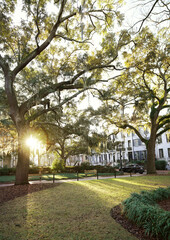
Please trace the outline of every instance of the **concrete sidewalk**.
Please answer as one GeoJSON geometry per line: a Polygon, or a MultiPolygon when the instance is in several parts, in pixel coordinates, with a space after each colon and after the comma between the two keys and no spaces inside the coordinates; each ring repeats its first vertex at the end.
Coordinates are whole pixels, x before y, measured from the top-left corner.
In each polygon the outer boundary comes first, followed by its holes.
{"type": "MultiPolygon", "coordinates": [[[[45,180],[37,180],[33,181],[29,181],[30,184],[40,184],[53,183],[53,180],[49,181],[45,180]]],[[[63,180],[55,180],[55,183],[59,183],[72,182],[77,181],[77,179],[65,179],[63,180]]],[[[157,174],[160,175],[170,175],[170,171],[168,170],[157,170],[157,174]]],[[[97,179],[96,175],[95,177],[79,178],[78,182],[79,181],[84,181],[93,180],[97,180],[97,179]]],[[[14,186],[13,185],[15,184],[13,183],[0,183],[0,187],[14,186]]],[[[106,177],[100,176],[99,175],[98,180],[113,178],[115,178],[114,174],[113,176],[104,176],[106,177]]],[[[131,177],[146,176],[146,171],[142,174],[132,174],[131,177]]],[[[128,175],[121,175],[115,177],[117,178],[121,178],[130,177],[130,174],[126,174],[128,175]]]]}
{"type": "MultiPolygon", "coordinates": [[[[67,182],[84,181],[93,180],[97,180],[97,179],[96,175],[95,177],[79,178],[78,180],[76,179],[67,179],[59,180],[55,180],[54,183],[63,183],[67,182]]],[[[29,181],[30,184],[40,184],[53,183],[53,180],[49,181],[45,180],[37,180],[33,181],[29,181]]],[[[108,176],[104,177],[102,176],[98,176],[98,180],[106,179],[115,178],[114,176],[108,176]]],[[[13,183],[2,183],[1,185],[0,183],[0,187],[3,187],[12,186],[15,184],[13,183]]],[[[146,172],[142,173],[144,174],[132,174],[131,177],[135,177],[142,176],[146,175],[146,172]]],[[[117,178],[121,178],[130,177],[130,174],[126,175],[121,175],[115,177],[117,178]]]]}

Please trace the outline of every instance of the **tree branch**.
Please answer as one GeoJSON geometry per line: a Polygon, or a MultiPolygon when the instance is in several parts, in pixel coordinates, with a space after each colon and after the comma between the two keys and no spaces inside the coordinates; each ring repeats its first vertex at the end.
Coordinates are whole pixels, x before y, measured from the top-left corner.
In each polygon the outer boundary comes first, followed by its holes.
{"type": "Polygon", "coordinates": [[[0,66],[5,74],[6,75],[9,69],[9,67],[7,63],[5,63],[5,62],[1,55],[0,56],[0,66]]]}
{"type": "Polygon", "coordinates": [[[156,134],[156,138],[160,136],[167,131],[170,130],[170,125],[168,126],[158,133],[156,134]]]}
{"type": "Polygon", "coordinates": [[[51,111],[56,111],[54,110],[58,109],[66,103],[70,101],[70,100],[74,98],[83,92],[87,90],[87,88],[85,88],[81,90],[69,97],[64,99],[61,103],[54,107],[47,109],[43,109],[43,110],[36,113],[31,116],[27,119],[27,122],[30,122],[34,120],[40,116],[47,113],[51,111]]]}
{"type": "Polygon", "coordinates": [[[129,128],[133,130],[134,130],[134,131],[141,140],[143,142],[146,144],[147,144],[148,140],[144,138],[136,128],[129,124],[125,124],[121,125],[120,123],[119,127],[124,129],[129,128]]]}
{"type": "Polygon", "coordinates": [[[74,39],[66,37],[60,34],[56,34],[55,37],[60,37],[68,41],[80,43],[89,43],[93,45],[93,43],[89,42],[86,41],[88,40],[81,41],[74,39]]]}
{"type": "Polygon", "coordinates": [[[150,10],[144,19],[137,22],[137,23],[136,22],[134,26],[139,23],[140,21],[141,23],[141,24],[137,32],[137,33],[140,32],[141,29],[144,23],[148,17],[149,17],[153,10],[155,6],[158,2],[160,0],[156,0],[154,4],[152,6],[150,10]]]}
{"type": "Polygon", "coordinates": [[[64,12],[64,7],[66,2],[67,1],[63,0],[61,2],[60,10],[59,11],[58,18],[51,31],[47,39],[38,47],[27,56],[13,71],[14,75],[17,75],[18,71],[19,72],[28,64],[38,55],[45,49],[47,48],[47,47],[51,42],[55,36],[55,34],[60,24],[67,19],[68,19],[77,14],[75,13],[73,13],[63,18],[61,18],[62,16],[63,10],[64,12]]]}
{"type": "Polygon", "coordinates": [[[75,89],[84,87],[79,84],[80,85],[73,85],[76,80],[86,72],[91,71],[96,69],[105,68],[112,68],[116,70],[122,70],[117,68],[113,65],[107,64],[104,65],[94,66],[87,68],[89,69],[83,70],[81,71],[71,78],[70,80],[61,82],[56,84],[54,84],[48,87],[43,88],[37,93],[29,99],[22,104],[21,103],[20,110],[20,111],[23,115],[30,109],[34,106],[41,101],[42,98],[44,98],[51,93],[52,93],[58,90],[63,91],[61,90],[68,89],[75,89]]]}

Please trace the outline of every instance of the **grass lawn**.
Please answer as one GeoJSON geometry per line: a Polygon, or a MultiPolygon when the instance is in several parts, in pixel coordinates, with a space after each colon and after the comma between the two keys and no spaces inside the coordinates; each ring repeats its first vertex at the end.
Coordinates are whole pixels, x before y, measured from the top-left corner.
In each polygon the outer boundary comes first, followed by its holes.
{"type": "MultiPolygon", "coordinates": [[[[55,174],[55,180],[66,179],[76,179],[77,177],[77,173],[57,173],[59,174],[55,174]]],[[[11,175],[7,176],[0,176],[0,183],[9,182],[14,182],[15,180],[15,176],[10,176],[11,175]]],[[[52,181],[53,179],[53,174],[43,174],[42,177],[43,180],[47,180],[52,181]]],[[[40,177],[37,173],[37,176],[30,175],[29,178],[30,181],[37,180],[41,179],[40,178],[40,177]]],[[[115,174],[113,173],[99,173],[99,177],[102,176],[112,176],[115,174]]],[[[83,173],[79,173],[78,176],[80,178],[84,178],[85,176],[85,174],[83,173]]],[[[86,177],[97,176],[93,174],[88,174],[88,176],[86,177]]]]}
{"type": "Polygon", "coordinates": [[[133,192],[139,192],[142,190],[152,190],[161,187],[170,186],[170,176],[143,176],[139,177],[115,178],[111,179],[97,180],[73,182],[63,183],[56,187],[33,193],[26,196],[20,197],[5,203],[0,206],[0,240],[72,240],[135,240],[136,238],[129,233],[112,219],[110,216],[110,209],[128,197],[133,192]]]}

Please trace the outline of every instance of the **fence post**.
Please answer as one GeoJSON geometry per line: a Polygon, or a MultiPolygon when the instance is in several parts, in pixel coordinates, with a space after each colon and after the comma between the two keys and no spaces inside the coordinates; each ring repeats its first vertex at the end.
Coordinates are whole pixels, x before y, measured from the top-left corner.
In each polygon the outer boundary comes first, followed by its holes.
{"type": "Polygon", "coordinates": [[[130,170],[130,177],[132,177],[132,174],[130,170]]]}
{"type": "Polygon", "coordinates": [[[40,168],[39,173],[40,182],[42,179],[42,168],[40,168]]]}
{"type": "Polygon", "coordinates": [[[98,175],[98,169],[97,172],[97,181],[99,176],[98,175]]]}
{"type": "Polygon", "coordinates": [[[77,181],[79,181],[78,170],[77,172],[77,181]]]}
{"type": "Polygon", "coordinates": [[[116,170],[114,173],[116,179],[116,170]]]}
{"type": "Polygon", "coordinates": [[[55,173],[53,173],[53,184],[55,181],[55,173]]]}

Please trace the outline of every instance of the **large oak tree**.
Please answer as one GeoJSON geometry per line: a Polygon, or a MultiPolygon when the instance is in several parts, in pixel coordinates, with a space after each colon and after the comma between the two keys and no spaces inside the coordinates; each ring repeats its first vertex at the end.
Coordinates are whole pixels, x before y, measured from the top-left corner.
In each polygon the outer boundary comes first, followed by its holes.
{"type": "Polygon", "coordinates": [[[147,150],[147,173],[151,174],[156,172],[155,165],[155,147],[156,139],[162,134],[170,129],[170,90],[169,69],[170,61],[168,44],[164,38],[160,39],[160,37],[145,28],[134,38],[131,48],[124,52],[124,58],[127,69],[120,74],[120,76],[114,78],[114,81],[111,81],[107,89],[108,90],[98,90],[100,98],[104,100],[104,104],[97,113],[100,114],[112,124],[114,124],[119,128],[124,129],[128,128],[134,131],[146,146],[147,150]],[[145,135],[141,129],[145,130],[149,129],[149,137],[145,135]]]}
{"type": "MultiPolygon", "coordinates": [[[[16,128],[18,135],[18,161],[16,171],[16,184],[28,184],[29,150],[25,140],[30,133],[34,122],[43,114],[53,111],[58,111],[62,105],[69,101],[85,90],[86,86],[96,83],[89,80],[94,76],[99,80],[101,76],[101,70],[106,67],[115,68],[113,62],[116,58],[122,43],[121,40],[112,56],[100,49],[95,49],[93,45],[88,43],[95,32],[98,36],[104,36],[110,28],[113,29],[115,19],[121,21],[122,15],[116,9],[117,4],[122,1],[107,0],[101,1],[99,0],[95,1],[59,0],[52,3],[48,0],[26,0],[21,1],[11,0],[12,1],[2,0],[0,4],[0,28],[1,32],[0,41],[0,66],[1,81],[4,81],[5,92],[10,116],[16,128]],[[16,14],[20,17],[20,21],[16,23],[14,20],[15,9],[18,8],[17,1],[23,10],[16,14]],[[67,90],[73,90],[70,95],[67,90]]],[[[124,35],[120,35],[120,40],[124,35]]]]}

